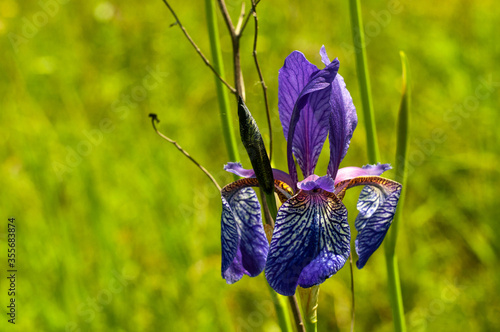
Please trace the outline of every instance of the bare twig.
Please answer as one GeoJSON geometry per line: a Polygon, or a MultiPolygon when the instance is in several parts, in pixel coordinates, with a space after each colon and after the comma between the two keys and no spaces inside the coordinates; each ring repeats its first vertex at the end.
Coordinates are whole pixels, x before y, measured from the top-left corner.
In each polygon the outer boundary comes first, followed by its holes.
{"type": "Polygon", "coordinates": [[[256,4],[252,4],[252,9],[247,15],[244,22],[242,27],[241,30],[242,31],[244,30],[250,18],[251,17],[253,16],[255,9],[254,9],[260,1],[261,0],[259,0],[254,3],[256,4]]]}
{"type": "Polygon", "coordinates": [[[242,31],[245,29],[248,22],[251,17],[253,16],[254,10],[252,9],[247,15],[241,28],[241,32],[242,31]]]}
{"type": "Polygon", "coordinates": [[[224,0],[217,0],[218,4],[225,22],[225,23],[229,30],[232,37],[235,33],[235,29],[226,6],[224,0]]]}
{"type": "Polygon", "coordinates": [[[352,252],[351,250],[349,257],[350,266],[351,282],[351,293],[352,297],[351,318],[351,330],[349,331],[353,332],[354,331],[355,315],[355,304],[354,285],[353,266],[352,252]]]}
{"type": "Polygon", "coordinates": [[[152,120],[152,125],[154,129],[158,135],[172,144],[185,156],[189,159],[202,171],[206,174],[215,186],[216,187],[218,191],[222,191],[220,186],[212,175],[200,164],[192,157],[190,156],[188,152],[183,149],[177,142],[171,139],[160,132],[158,130],[156,127],[155,122],[159,122],[159,120],[156,114],[150,112],[149,116],[152,120]]]}
{"type": "Polygon", "coordinates": [[[211,64],[204,54],[201,51],[197,45],[190,36],[187,31],[178,18],[176,14],[172,8],[166,0],[162,0],[168,8],[176,20],[176,23],[180,28],[181,29],[188,40],[195,49],[204,62],[211,70],[222,83],[226,85],[226,86],[231,92],[232,93],[237,95],[237,90],[226,82],[219,74],[211,64]]]}
{"type": "Polygon", "coordinates": [[[235,32],[237,35],[241,33],[240,32],[242,27],[243,20],[245,17],[245,2],[242,2],[241,11],[235,30],[235,32]]]}
{"type": "Polygon", "coordinates": [[[288,298],[292,311],[296,325],[297,331],[300,332],[306,332],[305,326],[303,322],[298,303],[296,296],[297,295],[292,295],[294,296],[288,296],[288,298]]]}
{"type": "Polygon", "coordinates": [[[257,71],[259,76],[260,82],[262,86],[266,112],[269,134],[270,139],[269,148],[269,161],[271,162],[272,158],[273,146],[273,141],[272,128],[269,108],[267,92],[267,86],[266,86],[258,60],[257,53],[258,26],[258,19],[256,11],[256,1],[252,0],[252,11],[254,18],[255,24],[255,28],[253,48],[253,55],[257,71]]]}

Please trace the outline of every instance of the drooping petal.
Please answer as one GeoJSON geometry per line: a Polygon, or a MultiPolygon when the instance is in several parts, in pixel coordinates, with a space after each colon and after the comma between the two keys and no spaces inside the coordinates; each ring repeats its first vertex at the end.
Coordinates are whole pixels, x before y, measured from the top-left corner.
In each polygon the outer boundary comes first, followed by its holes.
{"type": "Polygon", "coordinates": [[[221,267],[222,275],[228,284],[231,284],[241,279],[244,273],[241,262],[241,250],[239,249],[240,239],[240,233],[234,216],[231,208],[226,199],[222,196],[222,201],[223,205],[222,209],[221,228],[222,266],[221,267]]]}
{"type": "MultiPolygon", "coordinates": [[[[331,84],[337,73],[339,65],[338,59],[336,59],[323,69],[314,73],[296,98],[293,110],[290,119],[287,136],[287,158],[290,175],[295,186],[297,179],[297,173],[293,158],[294,154],[304,176],[307,177],[313,174],[320,153],[327,135],[328,131],[330,112],[331,107],[330,104],[331,84]]],[[[281,90],[280,95],[289,91],[286,88],[281,90]]],[[[293,71],[291,71],[290,76],[293,75],[293,71]]],[[[286,81],[285,77],[282,81],[286,81]]]]}
{"type": "Polygon", "coordinates": [[[360,168],[358,167],[345,167],[338,170],[335,180],[335,185],[342,181],[350,179],[361,176],[368,176],[372,175],[379,176],[386,171],[392,169],[391,164],[382,164],[378,163],[375,165],[365,165],[360,168]]]}
{"type": "Polygon", "coordinates": [[[357,117],[356,110],[349,92],[346,87],[344,80],[340,74],[337,74],[333,83],[332,84],[332,90],[330,99],[332,108],[332,111],[329,123],[330,160],[328,167],[328,175],[335,179],[340,163],[346,155],[350,142],[350,140],[357,124],[357,117]]]}
{"type": "Polygon", "coordinates": [[[362,176],[340,182],[336,186],[336,191],[341,198],[344,196],[346,189],[356,186],[365,185],[360,195],[357,205],[359,212],[355,222],[355,227],[358,232],[357,237],[355,241],[356,251],[358,255],[357,267],[361,269],[373,253],[381,244],[392,222],[400,195],[402,187],[402,185],[397,182],[377,176],[362,176]]]}
{"type": "MultiPolygon", "coordinates": [[[[236,162],[229,162],[224,166],[224,170],[242,177],[247,178],[255,178],[255,173],[253,169],[244,169],[241,164],[242,163],[236,162]]],[[[290,186],[293,184],[290,177],[286,172],[276,169],[272,169],[273,176],[275,180],[280,180],[278,181],[284,182],[290,186]]]]}
{"type": "Polygon", "coordinates": [[[289,296],[294,294],[297,286],[308,287],[319,284],[337,272],[345,263],[349,255],[350,230],[347,221],[347,211],[343,204],[334,194],[320,190],[316,192],[302,190],[297,194],[284,203],[278,212],[277,218],[266,265],[266,277],[272,288],[280,294],[289,296]]]}
{"type": "Polygon", "coordinates": [[[249,180],[240,181],[240,185],[231,184],[223,188],[222,193],[222,201],[223,205],[221,223],[222,263],[222,275],[226,282],[230,284],[240,280],[244,274],[254,277],[261,273],[265,266],[265,263],[268,252],[268,244],[262,223],[260,205],[256,195],[253,189],[241,187],[249,180]]]}
{"type": "Polygon", "coordinates": [[[356,251],[358,255],[357,267],[361,269],[366,263],[375,250],[380,246],[392,222],[396,210],[402,187],[399,183],[387,180],[381,181],[381,185],[368,185],[363,188],[357,205],[359,212],[354,225],[359,232],[355,241],[356,251]]]}

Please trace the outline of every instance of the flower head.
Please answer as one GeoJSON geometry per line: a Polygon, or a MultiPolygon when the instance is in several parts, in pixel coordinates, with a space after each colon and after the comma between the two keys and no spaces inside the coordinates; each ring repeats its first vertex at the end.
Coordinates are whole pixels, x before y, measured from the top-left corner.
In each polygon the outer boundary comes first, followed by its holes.
{"type": "Polygon", "coordinates": [[[357,207],[359,211],[355,224],[358,233],[355,243],[358,256],[357,267],[362,268],[372,254],[380,245],[392,221],[401,190],[399,183],[378,176],[391,167],[386,164],[368,165],[361,167],[338,168],[347,151],[357,122],[356,111],[343,79],[338,73],[339,65],[338,58],[330,62],[323,46],[320,52],[325,68],[320,70],[296,50],[289,55],[279,73],[279,114],[287,144],[288,173],[273,169],[275,188],[283,203],[278,212],[271,242],[267,247],[260,217],[260,207],[253,191],[247,187],[258,185],[253,171],[244,169],[238,163],[229,163],[224,169],[247,178],[226,186],[223,190],[222,238],[223,254],[222,274],[229,283],[238,280],[244,273],[252,276],[261,272],[265,265],[267,280],[273,289],[284,295],[293,295],[298,284],[305,288],[322,283],[343,267],[350,254],[350,229],[347,220],[347,211],[342,202],[346,190],[354,186],[363,185],[357,207]],[[325,175],[320,177],[314,173],[319,156],[327,137],[330,148],[330,159],[325,175]],[[305,178],[299,182],[294,157],[305,178]],[[246,247],[257,248],[256,253],[246,247]]]}

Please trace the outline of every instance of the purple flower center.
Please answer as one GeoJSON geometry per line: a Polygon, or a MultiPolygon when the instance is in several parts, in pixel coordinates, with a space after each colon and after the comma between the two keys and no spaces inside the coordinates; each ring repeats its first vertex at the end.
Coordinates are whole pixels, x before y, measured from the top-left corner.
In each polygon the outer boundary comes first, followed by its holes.
{"type": "Polygon", "coordinates": [[[315,193],[322,189],[329,192],[334,192],[334,182],[329,175],[320,177],[314,174],[309,176],[305,179],[297,184],[298,188],[302,190],[309,191],[315,193]]]}

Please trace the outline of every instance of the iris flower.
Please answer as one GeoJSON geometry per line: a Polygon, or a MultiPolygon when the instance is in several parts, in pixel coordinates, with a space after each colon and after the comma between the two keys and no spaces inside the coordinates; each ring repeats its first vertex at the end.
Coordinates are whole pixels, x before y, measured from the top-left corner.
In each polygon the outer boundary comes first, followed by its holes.
{"type": "Polygon", "coordinates": [[[279,208],[269,244],[262,222],[261,208],[255,192],[250,187],[259,185],[253,170],[245,169],[238,163],[227,163],[225,170],[244,177],[224,187],[221,192],[223,205],[221,234],[222,244],[222,277],[230,284],[241,279],[243,275],[256,276],[264,270],[270,286],[278,293],[289,296],[294,294],[298,285],[305,288],[320,284],[344,266],[350,254],[350,229],[347,219],[347,210],[342,201],[347,189],[360,185],[364,185],[357,204],[359,213],[355,221],[356,235],[355,246],[358,257],[357,267],[362,268],[373,253],[381,244],[392,222],[401,190],[399,183],[380,177],[383,172],[391,168],[388,164],[367,165],[362,167],[338,168],[347,152],[352,135],[357,123],[356,111],[343,79],[338,73],[339,65],[338,59],[330,61],[323,46],[320,52],[325,68],[320,70],[308,61],[302,53],[295,51],[288,56],[279,72],[279,114],[287,144],[288,173],[278,170],[273,170],[275,190],[283,204],[279,208]],[[314,174],[319,155],[328,136],[330,150],[330,160],[324,177],[314,174]],[[299,182],[294,156],[305,178],[299,182]]]}

